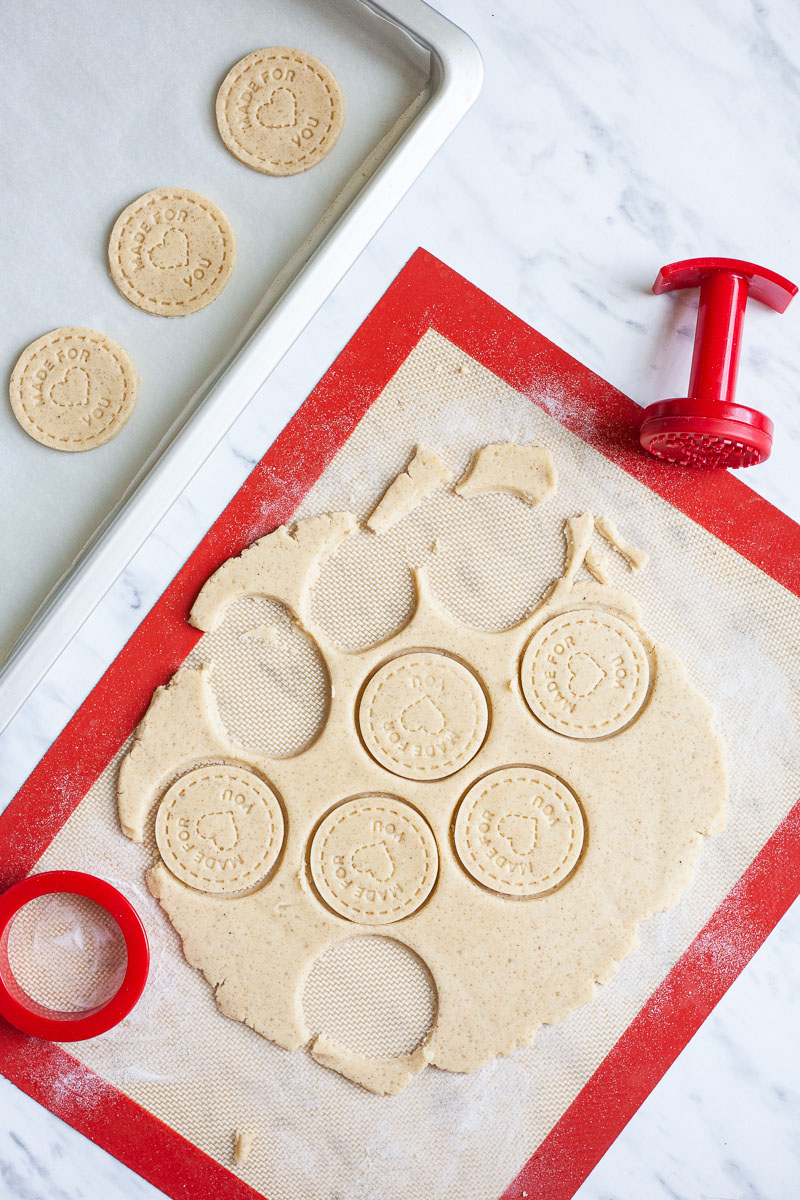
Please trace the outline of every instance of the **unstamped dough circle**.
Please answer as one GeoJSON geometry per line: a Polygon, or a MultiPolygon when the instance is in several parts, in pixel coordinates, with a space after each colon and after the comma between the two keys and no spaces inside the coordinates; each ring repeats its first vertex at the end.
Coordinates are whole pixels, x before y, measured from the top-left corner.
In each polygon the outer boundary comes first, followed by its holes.
{"type": "Polygon", "coordinates": [[[344,115],[344,102],[340,88],[332,72],[316,56],[290,47],[269,47],[247,55],[233,66],[220,87],[216,102],[216,117],[220,136],[230,152],[245,165],[268,175],[287,176],[303,172],[320,162],[333,148],[341,131],[344,115]]]}
{"type": "Polygon", "coordinates": [[[241,891],[262,879],[276,862],[283,843],[284,823],[281,807],[270,787],[256,775],[241,768],[215,765],[196,769],[183,776],[170,787],[161,802],[156,819],[156,842],[164,863],[179,880],[203,892],[220,893],[241,891]]]}
{"type": "Polygon", "coordinates": [[[649,661],[642,642],[630,626],[614,615],[601,610],[581,609],[563,613],[546,622],[532,637],[523,656],[521,667],[521,685],[528,706],[539,720],[554,731],[576,739],[593,739],[615,733],[631,721],[644,703],[649,685],[649,661]]]}
{"type": "Polygon", "coordinates": [[[381,925],[397,921],[417,910],[429,896],[438,873],[438,849],[431,828],[419,813],[403,801],[383,796],[365,796],[343,802],[325,817],[314,835],[310,853],[310,868],[315,885],[323,901],[339,915],[360,924],[381,925]]]}
{"type": "Polygon", "coordinates": [[[453,774],[472,759],[483,743],[488,725],[488,706],[482,687],[473,673],[456,660],[435,651],[405,653],[383,665],[371,676],[362,694],[358,716],[360,732],[368,751],[386,769],[406,779],[437,780],[453,774]]]}
{"type": "Polygon", "coordinates": [[[472,785],[458,807],[455,825],[455,844],[459,859],[472,877],[489,889],[504,895],[530,897],[549,891],[564,881],[572,871],[581,853],[585,834],[582,812],[574,795],[566,785],[550,773],[536,767],[514,766],[492,772],[472,785]]]}

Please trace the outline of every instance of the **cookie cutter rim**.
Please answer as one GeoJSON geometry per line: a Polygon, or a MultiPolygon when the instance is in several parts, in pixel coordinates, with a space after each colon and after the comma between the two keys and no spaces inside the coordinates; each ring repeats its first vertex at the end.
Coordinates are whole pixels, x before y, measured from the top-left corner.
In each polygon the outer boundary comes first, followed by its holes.
{"type": "Polygon", "coordinates": [[[124,895],[107,881],[87,873],[68,870],[56,870],[31,875],[9,888],[0,898],[0,1015],[21,1032],[44,1039],[62,1042],[85,1040],[106,1032],[125,1018],[140,999],[149,973],[150,953],[147,935],[138,913],[124,895]],[[127,965],[121,985],[109,1000],[92,1008],[72,1012],[51,1008],[36,1001],[25,992],[13,972],[8,953],[8,944],[11,928],[18,913],[31,901],[42,896],[64,892],[84,897],[102,907],[115,921],[125,942],[127,954],[127,965]]]}

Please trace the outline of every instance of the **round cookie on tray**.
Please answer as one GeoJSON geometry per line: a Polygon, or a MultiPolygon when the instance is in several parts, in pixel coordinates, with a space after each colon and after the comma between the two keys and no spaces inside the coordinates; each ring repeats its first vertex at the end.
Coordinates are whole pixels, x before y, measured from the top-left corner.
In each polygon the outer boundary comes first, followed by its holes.
{"type": "Polygon", "coordinates": [[[109,242],[108,255],[111,276],[123,296],[137,307],[152,314],[169,317],[180,317],[203,309],[218,297],[227,285],[236,262],[236,246],[233,230],[226,216],[217,205],[197,192],[183,188],[162,188],[147,192],[124,209],[115,222],[109,242]]]}
{"type": "Polygon", "coordinates": [[[344,100],[336,79],[328,67],[313,55],[290,47],[270,47],[252,52],[233,66],[220,87],[216,101],[216,118],[220,135],[227,148],[240,161],[255,170],[274,176],[287,176],[304,172],[317,164],[331,151],[340,134],[344,117],[344,100]]]}
{"type": "Polygon", "coordinates": [[[38,442],[53,449],[72,452],[94,449],[111,440],[123,427],[132,414],[137,399],[138,377],[128,354],[112,339],[97,331],[81,327],[61,327],[35,340],[23,351],[12,372],[9,389],[12,411],[23,429],[38,442]]]}

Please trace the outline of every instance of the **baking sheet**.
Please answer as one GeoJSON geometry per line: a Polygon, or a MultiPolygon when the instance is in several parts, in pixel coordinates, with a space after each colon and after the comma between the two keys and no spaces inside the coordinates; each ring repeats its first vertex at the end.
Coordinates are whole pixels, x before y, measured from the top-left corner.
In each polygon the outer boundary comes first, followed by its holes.
{"type": "Polygon", "coordinates": [[[33,0],[4,10],[0,101],[7,118],[0,127],[0,180],[4,198],[1,357],[8,375],[25,344],[58,325],[87,325],[109,334],[129,351],[142,379],[138,408],[119,438],[89,454],[53,454],[24,435],[6,403],[0,404],[0,439],[6,450],[0,480],[0,506],[21,516],[0,525],[0,661],[49,589],[65,571],[198,388],[230,350],[265,291],[379,141],[426,88],[429,58],[415,43],[355,0],[208,0],[167,10],[155,0],[141,0],[122,9],[110,0],[76,0],[67,7],[52,0],[33,0]],[[231,65],[250,50],[269,44],[297,45],[318,54],[335,72],[345,95],[346,121],[336,149],[312,171],[288,179],[272,179],[245,168],[224,149],[213,120],[216,91],[231,65]],[[107,274],[106,247],[112,224],[122,208],[149,188],[173,184],[193,188],[217,202],[232,222],[238,242],[238,265],[224,294],[206,310],[178,321],[142,314],[120,296],[107,274]]]}
{"type": "MultiPolygon", "coordinates": [[[[404,619],[411,597],[408,566],[427,560],[435,590],[461,617],[489,627],[506,626],[522,617],[561,568],[563,517],[589,508],[610,515],[652,558],[642,575],[632,576],[616,561],[614,580],[640,598],[645,629],[677,650],[700,689],[712,700],[730,755],[732,799],[728,830],[707,841],[691,887],[676,908],[645,923],[640,946],[592,1002],[559,1026],[541,1031],[533,1046],[489,1064],[473,1076],[453,1076],[428,1068],[400,1097],[373,1097],[314,1064],[304,1051],[288,1054],[216,1012],[208,985],[181,960],[176,936],[141,884],[153,851],[127,843],[116,826],[112,762],[36,866],[99,870],[127,892],[146,920],[154,949],[154,975],[144,999],[118,1031],[69,1051],[222,1163],[229,1163],[232,1129],[243,1122],[258,1130],[257,1147],[241,1175],[272,1199],[339,1196],[354,1200],[388,1192],[409,1199],[496,1197],[534,1150],[797,799],[800,674],[792,649],[800,634],[800,600],[552,419],[571,399],[552,385],[532,395],[539,408],[433,331],[428,332],[300,506],[298,517],[344,507],[364,516],[418,441],[435,450],[458,472],[476,446],[492,440],[542,441],[552,448],[561,477],[560,493],[548,505],[532,511],[511,497],[489,495],[468,508],[441,492],[380,543],[365,533],[349,543],[323,571],[315,596],[315,617],[350,646],[379,638],[404,619]]],[[[312,661],[287,634],[277,640],[288,651],[273,665],[275,683],[296,701],[316,695],[312,661]]],[[[225,630],[200,641],[189,661],[218,657],[222,689],[237,670],[255,671],[230,658],[231,626],[254,615],[232,612],[225,630]]],[[[289,736],[269,697],[255,713],[225,711],[230,726],[268,740],[289,736]]],[[[299,706],[289,727],[295,745],[300,745],[317,716],[299,706]]],[[[736,940],[720,938],[709,949],[719,960],[739,956],[736,940]]],[[[281,619],[266,608],[263,620],[281,619]]]]}

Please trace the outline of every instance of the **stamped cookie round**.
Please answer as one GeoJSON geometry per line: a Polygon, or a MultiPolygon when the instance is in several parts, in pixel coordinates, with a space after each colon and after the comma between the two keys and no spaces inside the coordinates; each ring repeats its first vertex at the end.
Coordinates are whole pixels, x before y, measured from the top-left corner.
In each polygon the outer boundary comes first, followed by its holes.
{"type": "Polygon", "coordinates": [[[327,155],[336,143],[343,124],[344,102],[338,83],[328,68],[313,55],[290,47],[270,47],[251,53],[234,65],[221,85],[216,102],[216,118],[222,140],[233,155],[247,166],[272,176],[287,176],[307,171],[327,155]]]}
{"type": "Polygon", "coordinates": [[[358,716],[360,732],[368,752],[389,771],[406,779],[436,780],[453,774],[473,758],[483,744],[488,724],[488,706],[482,687],[473,673],[459,662],[434,650],[403,654],[383,665],[369,679],[361,697],[358,716]]]}
{"type": "Polygon", "coordinates": [[[458,807],[455,825],[455,847],[461,863],[475,880],[494,892],[509,896],[532,897],[549,891],[565,881],[577,863],[584,843],[584,822],[580,807],[572,791],[556,777],[538,767],[514,766],[494,771],[476,782],[468,791],[458,807]]]}
{"type": "Polygon", "coordinates": [[[112,228],[108,252],[110,273],[121,294],[133,304],[146,312],[167,317],[179,317],[201,310],[217,298],[228,283],[236,261],[235,237],[227,217],[214,203],[194,191],[178,188],[165,188],[147,192],[123,210],[112,228]]]}
{"type": "Polygon", "coordinates": [[[521,663],[521,685],[528,706],[539,720],[554,731],[576,739],[598,738],[618,732],[633,719],[644,703],[649,685],[649,662],[644,646],[635,631],[620,618],[600,610],[582,609],[563,613],[546,622],[531,638],[521,663]]]}
{"type": "Polygon", "coordinates": [[[244,769],[223,765],[196,768],[176,781],[162,799],[156,819],[156,842],[164,863],[179,880],[203,892],[222,893],[241,891],[258,882],[271,870],[278,858],[284,839],[283,813],[275,795],[263,779],[244,769]]]}
{"type": "Polygon", "coordinates": [[[128,355],[116,342],[99,332],[82,327],[62,327],[38,338],[23,351],[12,373],[9,390],[12,409],[22,428],[37,441],[50,448],[71,452],[93,449],[111,440],[125,425],[136,404],[138,382],[135,369],[128,355]]]}
{"type": "Polygon", "coordinates": [[[398,921],[416,911],[431,894],[438,872],[438,851],[434,836],[428,824],[417,811],[403,801],[383,796],[365,796],[343,802],[325,817],[315,833],[310,850],[310,870],[320,898],[337,914],[360,924],[381,925],[398,921]]]}

